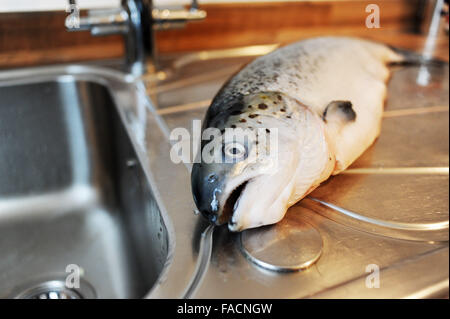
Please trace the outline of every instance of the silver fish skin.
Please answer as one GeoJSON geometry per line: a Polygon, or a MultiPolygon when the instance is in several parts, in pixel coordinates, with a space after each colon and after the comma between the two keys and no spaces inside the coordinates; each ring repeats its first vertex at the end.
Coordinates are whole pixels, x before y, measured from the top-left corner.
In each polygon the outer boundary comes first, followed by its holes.
{"type": "Polygon", "coordinates": [[[213,100],[204,118],[203,129],[216,128],[222,132],[229,128],[239,128],[257,132],[266,131],[267,135],[277,133],[276,157],[261,154],[258,146],[258,136],[243,140],[227,142],[226,138],[202,140],[201,151],[215,144],[222,150],[221,158],[230,159],[224,163],[210,163],[202,160],[192,166],[191,182],[194,201],[202,214],[216,224],[228,223],[228,228],[233,232],[275,223],[283,218],[288,208],[300,200],[331,176],[344,170],[370,146],[379,134],[386,91],[386,83],[390,74],[388,64],[403,61],[403,57],[385,45],[361,39],[342,37],[319,37],[305,40],[283,47],[256,59],[245,67],[225,84],[213,100]],[[234,154],[239,150],[239,158],[234,154]],[[231,151],[226,149],[231,144],[231,151]]]}

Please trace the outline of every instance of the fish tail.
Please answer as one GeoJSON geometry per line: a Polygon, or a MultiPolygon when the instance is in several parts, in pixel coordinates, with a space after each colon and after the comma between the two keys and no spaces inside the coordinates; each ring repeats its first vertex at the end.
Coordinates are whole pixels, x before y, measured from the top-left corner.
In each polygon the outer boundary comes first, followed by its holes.
{"type": "Polygon", "coordinates": [[[408,50],[390,46],[388,47],[403,58],[403,59],[399,61],[394,61],[389,63],[390,66],[421,66],[419,65],[433,66],[442,67],[448,63],[440,59],[434,58],[429,58],[422,54],[408,50]]]}

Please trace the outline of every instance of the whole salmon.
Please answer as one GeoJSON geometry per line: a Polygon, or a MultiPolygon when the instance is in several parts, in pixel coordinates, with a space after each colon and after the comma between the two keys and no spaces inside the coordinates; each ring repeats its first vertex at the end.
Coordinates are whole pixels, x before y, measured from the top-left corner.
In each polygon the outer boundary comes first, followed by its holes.
{"type": "Polygon", "coordinates": [[[228,128],[258,130],[264,129],[267,135],[277,132],[276,161],[254,160],[257,152],[258,137],[245,142],[235,138],[227,143],[226,138],[212,142],[208,140],[202,141],[201,151],[204,151],[208,144],[222,144],[222,162],[201,160],[193,166],[191,180],[194,200],[201,213],[216,224],[228,223],[229,230],[237,231],[278,222],[282,219],[289,207],[303,198],[331,175],[337,174],[344,170],[370,146],[379,134],[386,91],[386,83],[390,74],[388,64],[403,61],[404,57],[385,45],[355,38],[333,37],[323,37],[305,40],[286,46],[254,60],[228,81],[216,96],[208,110],[203,123],[203,131],[213,127],[223,132],[228,128]]]}

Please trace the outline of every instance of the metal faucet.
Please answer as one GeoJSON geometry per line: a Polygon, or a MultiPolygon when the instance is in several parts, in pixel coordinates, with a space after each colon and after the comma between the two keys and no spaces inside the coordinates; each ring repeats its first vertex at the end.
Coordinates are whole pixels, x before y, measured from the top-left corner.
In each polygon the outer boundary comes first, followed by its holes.
{"type": "MultiPolygon", "coordinates": [[[[157,9],[152,7],[152,0],[122,0],[120,7],[111,9],[99,9],[89,10],[87,17],[78,17],[78,21],[74,22],[74,17],[71,13],[65,20],[66,28],[70,31],[90,31],[93,36],[99,36],[117,34],[123,34],[125,43],[125,55],[127,71],[135,76],[143,75],[146,71],[146,60],[148,56],[155,56],[154,34],[154,30],[163,30],[171,28],[183,26],[186,22],[202,20],[206,17],[206,12],[198,9],[197,0],[193,0],[190,10],[157,9]]],[[[72,12],[77,9],[75,0],[69,0],[69,4],[72,12]]]]}

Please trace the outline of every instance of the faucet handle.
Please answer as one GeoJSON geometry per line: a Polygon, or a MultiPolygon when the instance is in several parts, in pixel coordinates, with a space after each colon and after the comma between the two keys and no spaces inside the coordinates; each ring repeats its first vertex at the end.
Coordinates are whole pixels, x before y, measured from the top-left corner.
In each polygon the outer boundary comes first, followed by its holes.
{"type": "Polygon", "coordinates": [[[183,27],[187,22],[195,21],[199,21],[205,19],[207,15],[206,11],[199,9],[197,0],[192,0],[191,6],[189,10],[183,9],[159,9],[155,8],[152,10],[153,28],[155,30],[164,30],[183,27]]]}

